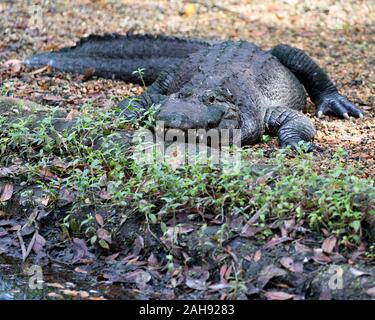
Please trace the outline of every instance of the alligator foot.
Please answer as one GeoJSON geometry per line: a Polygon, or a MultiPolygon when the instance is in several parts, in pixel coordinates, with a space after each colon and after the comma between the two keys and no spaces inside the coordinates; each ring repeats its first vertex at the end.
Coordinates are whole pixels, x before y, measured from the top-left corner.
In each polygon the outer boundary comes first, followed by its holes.
{"type": "Polygon", "coordinates": [[[280,141],[280,146],[283,148],[290,146],[292,150],[299,152],[301,151],[309,153],[312,152],[315,154],[317,154],[321,153],[325,151],[325,149],[318,145],[314,143],[310,142],[304,142],[304,144],[300,144],[302,140],[296,141],[298,140],[291,140],[287,141],[284,141],[282,144],[280,141]]]}
{"type": "Polygon", "coordinates": [[[304,115],[295,110],[285,107],[272,107],[267,109],[265,116],[265,125],[266,131],[272,134],[277,132],[279,138],[280,146],[283,148],[289,146],[294,150],[305,150],[301,146],[300,142],[306,142],[307,146],[307,151],[310,152],[314,150],[314,145],[310,143],[316,132],[314,127],[310,120],[304,115]]]}
{"type": "Polygon", "coordinates": [[[363,118],[365,113],[356,107],[345,97],[341,95],[337,92],[326,94],[319,98],[317,102],[318,107],[317,111],[317,115],[320,119],[323,115],[332,114],[338,117],[342,118],[349,119],[349,115],[350,116],[358,118],[363,118]]]}
{"type": "Polygon", "coordinates": [[[304,140],[287,140],[285,141],[280,142],[281,149],[282,148],[286,148],[289,146],[290,146],[292,150],[299,151],[303,150],[304,151],[308,152],[312,152],[316,150],[316,146],[312,143],[311,142],[307,142],[303,145],[300,143],[304,140]]]}

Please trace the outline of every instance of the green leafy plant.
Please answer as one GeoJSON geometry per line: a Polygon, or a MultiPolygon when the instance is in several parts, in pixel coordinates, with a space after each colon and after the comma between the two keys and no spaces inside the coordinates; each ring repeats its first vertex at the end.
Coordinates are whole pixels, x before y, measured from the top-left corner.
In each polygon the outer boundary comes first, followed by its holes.
{"type": "Polygon", "coordinates": [[[138,76],[141,81],[143,88],[146,88],[146,85],[144,79],[144,75],[145,69],[143,68],[138,68],[138,69],[132,72],[132,74],[138,75],[138,76]]]}
{"type": "MultiPolygon", "coordinates": [[[[276,219],[293,219],[318,232],[323,228],[338,237],[343,245],[359,243],[363,235],[364,215],[374,214],[375,189],[373,180],[358,178],[354,169],[345,165],[345,151],[339,148],[324,173],[315,167],[313,155],[302,152],[292,156],[290,150],[280,150],[269,158],[263,157],[262,151],[240,150],[242,158],[241,169],[232,173],[209,161],[199,160],[183,164],[176,169],[162,159],[150,163],[132,158],[129,150],[124,150],[120,134],[129,127],[129,120],[118,116],[116,111],[102,112],[86,104],[83,108],[82,116],[76,120],[74,129],[57,132],[53,129],[51,116],[41,120],[38,126],[32,126],[32,119],[25,118],[9,123],[0,117],[0,164],[7,167],[16,156],[26,163],[20,177],[28,182],[37,181],[51,198],[50,207],[58,198],[58,190],[67,190],[75,195],[67,218],[61,224],[68,231],[94,234],[95,225],[88,216],[78,217],[77,213],[89,210],[92,215],[97,208],[105,206],[118,214],[113,216],[111,225],[115,228],[127,215],[136,214],[143,215],[148,225],[159,225],[162,233],[166,231],[166,221],[182,212],[198,212],[203,219],[207,213],[223,222],[222,234],[217,234],[219,241],[228,229],[226,218],[241,215],[247,219],[258,213],[259,217],[255,224],[260,230],[257,236],[266,238],[274,236],[274,231],[268,226],[276,219]],[[48,179],[40,179],[40,170],[50,170],[54,174],[48,179]],[[99,137],[102,148],[95,147],[99,137]]],[[[152,126],[156,109],[151,109],[143,123],[152,126]]]]}

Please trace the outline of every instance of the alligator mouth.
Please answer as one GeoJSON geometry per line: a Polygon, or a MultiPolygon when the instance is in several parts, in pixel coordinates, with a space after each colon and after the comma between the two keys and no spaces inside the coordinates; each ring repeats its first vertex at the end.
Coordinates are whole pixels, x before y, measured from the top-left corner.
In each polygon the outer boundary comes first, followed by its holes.
{"type": "Polygon", "coordinates": [[[165,142],[172,142],[176,141],[188,143],[194,143],[207,144],[208,146],[217,145],[221,145],[221,141],[223,136],[223,132],[230,135],[229,141],[232,141],[234,134],[232,129],[240,129],[240,113],[237,107],[229,103],[224,103],[207,105],[200,103],[196,103],[172,100],[174,103],[168,102],[161,106],[156,117],[156,125],[154,129],[156,135],[163,138],[165,142]]]}
{"type": "Polygon", "coordinates": [[[200,129],[208,130],[216,128],[218,129],[235,128],[239,128],[240,118],[239,109],[230,103],[221,103],[206,105],[202,103],[188,102],[185,101],[171,100],[162,105],[156,117],[156,122],[162,122],[165,129],[178,129],[183,131],[187,131],[193,129],[199,130],[200,129]]]}
{"type": "Polygon", "coordinates": [[[219,126],[220,121],[224,114],[224,110],[220,107],[208,106],[201,104],[182,102],[180,103],[167,103],[161,107],[156,119],[158,121],[163,121],[166,128],[183,130],[194,129],[207,129],[219,126]]]}

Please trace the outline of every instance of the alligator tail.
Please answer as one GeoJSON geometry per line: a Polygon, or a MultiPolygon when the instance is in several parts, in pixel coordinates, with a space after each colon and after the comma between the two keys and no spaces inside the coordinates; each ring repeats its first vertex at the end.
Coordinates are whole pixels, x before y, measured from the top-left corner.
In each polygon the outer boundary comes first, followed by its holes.
{"type": "Polygon", "coordinates": [[[171,65],[178,63],[190,54],[210,45],[210,43],[200,40],[192,40],[166,36],[138,35],[129,35],[107,34],[105,35],[94,35],[81,39],[75,46],[64,48],[59,51],[40,53],[25,59],[25,64],[31,67],[40,67],[48,65],[55,69],[62,71],[83,74],[90,70],[94,71],[94,74],[106,78],[112,78],[121,79],[130,82],[140,82],[139,74],[133,72],[139,69],[144,69],[143,80],[148,84],[153,82],[161,71],[171,65]]]}

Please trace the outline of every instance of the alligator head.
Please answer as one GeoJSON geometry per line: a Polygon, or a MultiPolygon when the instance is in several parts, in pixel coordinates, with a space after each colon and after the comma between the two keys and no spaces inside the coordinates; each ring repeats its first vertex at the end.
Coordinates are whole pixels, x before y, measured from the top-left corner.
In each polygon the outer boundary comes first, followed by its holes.
{"type": "Polygon", "coordinates": [[[164,122],[165,128],[172,128],[186,131],[190,129],[203,129],[208,130],[213,128],[222,129],[235,129],[240,127],[240,113],[238,109],[234,104],[229,90],[212,89],[192,90],[186,88],[179,92],[171,95],[163,102],[155,120],[164,122]]]}
{"type": "Polygon", "coordinates": [[[186,132],[190,129],[202,129],[206,130],[215,129],[241,129],[241,142],[247,144],[258,140],[264,130],[261,128],[262,121],[258,119],[256,110],[247,110],[247,112],[241,112],[230,90],[226,87],[220,87],[214,89],[185,87],[179,91],[169,96],[161,105],[158,113],[156,117],[157,121],[163,122],[165,129],[178,129],[186,132]]]}

